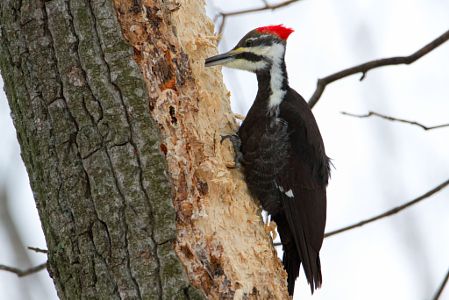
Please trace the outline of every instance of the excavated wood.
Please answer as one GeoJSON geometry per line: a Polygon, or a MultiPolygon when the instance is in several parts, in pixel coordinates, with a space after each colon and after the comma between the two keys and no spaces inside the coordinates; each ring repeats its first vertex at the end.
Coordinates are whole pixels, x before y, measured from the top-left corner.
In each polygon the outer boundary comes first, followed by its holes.
{"type": "Polygon", "coordinates": [[[229,95],[224,86],[220,72],[217,68],[205,70],[204,59],[216,53],[216,39],[213,35],[213,23],[205,16],[204,1],[185,0],[176,2],[143,0],[139,1],[115,0],[115,5],[124,35],[134,49],[134,56],[141,69],[147,84],[149,99],[141,99],[147,102],[152,115],[159,125],[162,135],[161,150],[167,159],[169,172],[175,192],[174,199],[177,221],[176,251],[182,262],[192,283],[199,288],[211,299],[287,299],[286,276],[262,222],[259,207],[249,196],[240,171],[231,168],[233,157],[228,143],[220,144],[221,134],[236,131],[236,124],[230,109],[229,95]]]}

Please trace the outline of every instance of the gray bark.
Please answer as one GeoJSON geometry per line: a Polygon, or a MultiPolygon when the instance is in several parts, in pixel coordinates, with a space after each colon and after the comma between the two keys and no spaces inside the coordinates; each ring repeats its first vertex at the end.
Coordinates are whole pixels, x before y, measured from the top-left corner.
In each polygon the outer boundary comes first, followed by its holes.
{"type": "Polygon", "coordinates": [[[200,294],[192,287],[173,248],[176,235],[176,224],[171,185],[167,176],[166,162],[160,152],[160,139],[157,125],[149,114],[147,91],[139,67],[133,59],[133,50],[124,40],[111,1],[89,0],[1,0],[0,5],[0,66],[15,127],[48,246],[49,272],[54,281],[59,297],[65,299],[91,298],[106,299],[166,299],[201,298],[200,294]]]}

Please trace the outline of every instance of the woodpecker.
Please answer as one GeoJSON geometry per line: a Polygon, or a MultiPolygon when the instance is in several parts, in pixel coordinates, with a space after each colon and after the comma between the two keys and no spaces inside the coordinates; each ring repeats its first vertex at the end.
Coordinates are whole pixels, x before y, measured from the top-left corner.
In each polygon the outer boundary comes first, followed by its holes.
{"type": "Polygon", "coordinates": [[[276,223],[283,248],[283,265],[288,275],[288,292],[292,296],[301,263],[312,293],[322,285],[321,265],[319,255],[323,240],[326,217],[326,188],[330,174],[329,159],[325,153],[325,147],[316,121],[306,101],[293,89],[289,86],[285,62],[286,41],[293,30],[282,25],[274,25],[256,28],[245,35],[231,51],[205,59],[205,67],[220,65],[256,73],[258,84],[258,91],[253,104],[241,125],[233,142],[239,149],[246,182],[251,194],[260,201],[262,207],[276,223]]]}

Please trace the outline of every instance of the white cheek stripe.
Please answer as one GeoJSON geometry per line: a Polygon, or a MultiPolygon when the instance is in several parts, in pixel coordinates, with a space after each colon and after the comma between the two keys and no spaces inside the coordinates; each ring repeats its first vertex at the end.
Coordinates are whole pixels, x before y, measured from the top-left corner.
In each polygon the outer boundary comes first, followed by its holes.
{"type": "Polygon", "coordinates": [[[269,109],[272,109],[278,106],[282,101],[286,93],[286,91],[282,89],[282,85],[284,79],[281,67],[283,58],[284,57],[285,47],[280,44],[274,44],[270,47],[272,51],[271,56],[273,60],[270,72],[271,81],[270,82],[270,86],[272,93],[270,96],[268,106],[269,109]]]}
{"type": "Polygon", "coordinates": [[[251,71],[256,71],[256,70],[265,68],[267,63],[265,61],[261,61],[253,62],[241,59],[238,59],[231,61],[226,64],[227,67],[244,70],[251,71]]]}
{"type": "MultiPolygon", "coordinates": [[[[270,112],[275,111],[282,101],[286,93],[282,88],[284,77],[282,66],[285,50],[285,45],[275,43],[270,46],[259,46],[251,48],[241,48],[242,51],[247,51],[259,56],[270,57],[272,61],[270,72],[270,88],[272,93],[269,98],[268,108],[270,112]]],[[[253,62],[242,59],[236,59],[223,65],[233,68],[245,70],[253,72],[266,68],[268,63],[264,60],[253,62]]]]}
{"type": "Polygon", "coordinates": [[[272,47],[268,46],[255,46],[257,47],[246,48],[244,49],[248,52],[250,52],[257,55],[262,56],[266,56],[270,54],[271,54],[272,47]]]}

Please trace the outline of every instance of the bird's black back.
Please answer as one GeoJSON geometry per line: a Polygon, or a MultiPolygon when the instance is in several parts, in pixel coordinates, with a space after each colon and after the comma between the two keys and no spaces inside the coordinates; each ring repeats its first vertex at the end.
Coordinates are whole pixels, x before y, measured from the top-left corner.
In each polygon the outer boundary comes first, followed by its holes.
{"type": "Polygon", "coordinates": [[[288,87],[284,98],[276,111],[267,112],[267,108],[270,90],[261,90],[259,85],[259,92],[253,105],[239,130],[239,134],[242,143],[241,147],[245,177],[250,191],[261,203],[262,207],[269,213],[277,224],[284,252],[283,263],[288,275],[288,283],[289,293],[293,294],[295,280],[298,276],[301,262],[312,291],[320,286],[322,281],[319,254],[323,239],[326,216],[326,187],[329,176],[329,161],[324,150],[324,145],[315,119],[306,102],[297,92],[288,87]]]}

